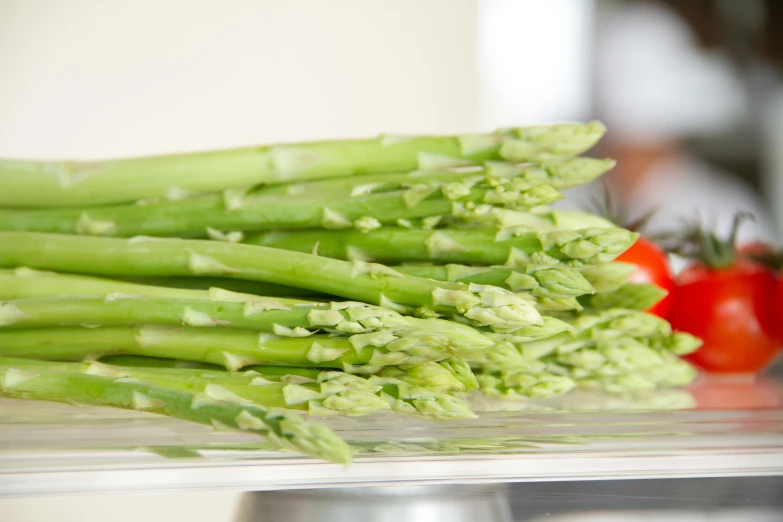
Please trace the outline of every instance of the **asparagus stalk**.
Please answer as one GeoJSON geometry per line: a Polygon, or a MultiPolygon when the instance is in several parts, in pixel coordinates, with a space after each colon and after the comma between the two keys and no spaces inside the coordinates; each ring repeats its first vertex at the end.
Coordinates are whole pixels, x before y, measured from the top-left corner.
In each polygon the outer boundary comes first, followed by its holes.
{"type": "MultiPolygon", "coordinates": [[[[450,357],[438,362],[430,362],[409,366],[391,366],[383,368],[378,374],[379,377],[387,377],[397,379],[412,385],[430,390],[444,392],[462,392],[474,390],[478,385],[469,365],[462,358],[450,357]]],[[[250,365],[241,370],[252,375],[259,375],[270,381],[288,383],[300,383],[302,379],[314,381],[323,380],[319,376],[324,370],[313,368],[272,366],[264,365],[250,365]]],[[[98,359],[108,364],[130,367],[189,368],[221,370],[219,366],[168,359],[129,355],[110,355],[98,359]]]]}
{"type": "Polygon", "coordinates": [[[427,389],[443,392],[465,392],[477,389],[478,385],[476,378],[467,362],[460,358],[451,357],[438,362],[429,362],[418,365],[393,366],[384,368],[378,375],[382,377],[394,378],[427,389]]]}
{"type": "Polygon", "coordinates": [[[177,198],[187,194],[219,191],[227,188],[380,172],[402,172],[473,164],[489,160],[506,160],[514,162],[553,160],[575,156],[591,148],[606,130],[598,121],[585,124],[567,124],[506,129],[489,134],[454,136],[424,136],[414,137],[382,136],[373,139],[330,141],[242,148],[230,150],[103,161],[78,162],[68,161],[50,162],[0,159],[0,207],[73,207],[122,203],[152,198],[177,198]]]}
{"type": "Polygon", "coordinates": [[[272,283],[253,281],[247,281],[215,277],[128,277],[119,279],[124,281],[138,284],[174,288],[201,290],[208,290],[212,288],[218,288],[240,293],[272,297],[293,298],[305,300],[323,300],[326,296],[322,294],[304,289],[272,283]]]}
{"type": "MultiPolygon", "coordinates": [[[[385,366],[420,363],[445,359],[453,355],[456,349],[454,341],[446,335],[402,327],[346,337],[337,337],[324,334],[308,335],[304,337],[281,337],[263,332],[210,328],[178,328],[145,325],[133,327],[59,327],[0,331],[0,355],[55,360],[80,360],[85,358],[117,353],[133,354],[185,360],[220,365],[232,371],[254,364],[336,368],[359,374],[375,374],[385,366]]],[[[302,335],[293,330],[289,335],[302,335]]]]}
{"type": "Polygon", "coordinates": [[[313,297],[320,299],[324,297],[309,291],[287,286],[222,278],[195,277],[163,278],[130,278],[126,280],[108,279],[88,276],[41,271],[20,267],[15,269],[0,269],[0,300],[27,299],[49,297],[99,297],[111,294],[119,294],[168,299],[224,301],[243,301],[264,296],[273,296],[277,301],[290,305],[311,302],[313,297]]]}
{"type": "Polygon", "coordinates": [[[244,194],[234,191],[198,196],[176,201],[166,201],[141,205],[135,204],[95,207],[88,209],[0,209],[0,230],[11,230],[122,237],[140,235],[161,236],[204,237],[209,234],[225,239],[241,239],[241,234],[225,236],[219,230],[235,231],[286,228],[354,228],[363,231],[394,223],[398,220],[450,214],[456,210],[461,215],[474,215],[479,204],[483,213],[496,206],[523,209],[553,202],[563,197],[557,190],[549,186],[523,180],[484,176],[437,187],[415,186],[409,189],[336,198],[330,193],[283,197],[261,193],[244,194]]]}
{"type": "MultiPolygon", "coordinates": [[[[225,371],[224,367],[207,363],[163,358],[148,356],[120,354],[112,354],[98,357],[95,361],[116,366],[120,366],[137,368],[170,368],[195,369],[225,371]]],[[[315,376],[321,370],[310,368],[282,367],[267,367],[278,369],[286,375],[291,374],[299,375],[297,372],[314,372],[315,376]]],[[[249,370],[253,367],[246,367],[242,370],[249,370]]],[[[310,373],[305,373],[304,376],[309,377],[310,373]]]]}
{"type": "Polygon", "coordinates": [[[263,435],[278,448],[290,450],[335,462],[347,464],[351,461],[351,453],[347,444],[326,426],[303,418],[299,415],[276,408],[266,409],[253,405],[228,401],[225,396],[182,391],[135,380],[60,371],[59,364],[36,361],[2,358],[0,362],[0,390],[6,397],[44,400],[102,406],[107,406],[151,412],[222,428],[226,427],[263,435]]]}
{"type": "Polygon", "coordinates": [[[349,262],[272,248],[212,241],[138,238],[127,240],[123,239],[12,232],[0,232],[0,267],[28,266],[39,269],[121,276],[219,276],[279,283],[340,296],[407,312],[421,308],[452,316],[460,317],[474,325],[506,329],[541,323],[541,317],[530,302],[502,289],[488,286],[443,282],[403,275],[384,266],[357,261],[349,262]]]}
{"type": "Polygon", "coordinates": [[[663,338],[672,334],[671,327],[667,321],[652,314],[636,310],[610,309],[580,313],[562,317],[564,320],[573,326],[572,335],[584,338],[590,336],[594,339],[612,339],[630,335],[639,338],[663,338]]]}
{"type": "Polygon", "coordinates": [[[536,297],[550,297],[554,298],[582,296],[593,292],[591,285],[578,270],[567,266],[529,265],[523,268],[505,267],[500,266],[474,267],[463,265],[450,264],[443,266],[393,266],[394,269],[408,275],[438,280],[492,285],[516,292],[525,291],[536,297]]]}
{"type": "Polygon", "coordinates": [[[103,297],[113,293],[157,298],[195,300],[211,300],[211,293],[206,290],[183,289],[139,284],[87,276],[49,272],[20,267],[15,269],[0,269],[0,300],[30,299],[52,297],[103,297]]]}
{"type": "MultiPolygon", "coordinates": [[[[522,265],[515,267],[493,266],[473,266],[453,264],[441,265],[400,265],[391,267],[405,274],[445,281],[472,282],[479,284],[489,284],[514,291],[528,291],[534,296],[555,298],[564,297],[580,297],[582,306],[597,307],[591,303],[594,300],[601,304],[600,308],[621,308],[625,306],[609,306],[611,300],[621,298],[620,288],[627,285],[628,277],[637,268],[629,263],[613,262],[603,264],[580,267],[569,267],[561,264],[549,265],[522,265]],[[591,296],[587,294],[606,294],[606,297],[591,296]]],[[[629,301],[627,308],[646,309],[645,303],[659,294],[658,290],[644,286],[630,290],[638,293],[637,301],[629,301]]]]}
{"type": "Polygon", "coordinates": [[[572,379],[566,376],[556,375],[545,372],[532,372],[525,370],[508,370],[506,371],[480,372],[476,376],[479,383],[479,389],[488,396],[509,399],[548,398],[562,395],[573,389],[577,385],[572,379]]]}
{"type": "Polygon", "coordinates": [[[586,228],[617,228],[615,224],[603,217],[582,211],[566,210],[542,206],[527,212],[510,209],[497,208],[493,210],[499,225],[512,230],[517,227],[542,231],[575,230],[586,228]]]}
{"type": "Polygon", "coordinates": [[[592,389],[600,389],[612,393],[621,393],[639,391],[654,390],[659,388],[680,387],[685,386],[693,382],[698,375],[697,370],[687,362],[671,355],[664,364],[646,369],[643,373],[637,372],[615,375],[599,375],[595,374],[576,378],[577,386],[592,389]]]}
{"type": "Polygon", "coordinates": [[[385,410],[420,416],[433,420],[443,420],[461,418],[475,418],[474,414],[464,402],[452,396],[410,385],[399,380],[373,377],[367,379],[342,372],[314,370],[311,379],[297,374],[298,379],[291,379],[292,375],[288,374],[275,380],[275,375],[266,375],[258,370],[236,373],[199,369],[150,368],[126,367],[93,362],[85,365],[77,363],[60,363],[64,371],[82,371],[94,375],[135,379],[170,388],[223,397],[231,402],[250,403],[265,408],[281,408],[305,411],[313,415],[326,416],[359,416],[385,410]]]}
{"type": "Polygon", "coordinates": [[[619,228],[588,228],[575,231],[565,230],[561,231],[539,232],[523,229],[515,230],[506,235],[504,230],[497,232],[493,229],[461,230],[444,229],[432,230],[416,230],[401,228],[386,227],[365,233],[355,230],[301,231],[272,232],[247,235],[246,243],[302,252],[312,252],[315,248],[320,255],[332,258],[394,263],[409,262],[438,262],[489,265],[525,266],[530,264],[566,262],[575,266],[579,266],[610,262],[634,243],[638,235],[619,228]]]}
{"type": "Polygon", "coordinates": [[[613,291],[591,295],[584,295],[579,297],[579,302],[583,307],[592,309],[601,310],[616,308],[639,310],[644,310],[649,308],[663,299],[669,292],[653,284],[639,283],[628,283],[613,291]]]}
{"type": "Polygon", "coordinates": [[[596,293],[604,293],[613,291],[628,283],[630,275],[637,269],[636,265],[614,261],[616,262],[594,265],[590,265],[579,268],[580,272],[588,281],[596,293]]]}
{"type": "Polygon", "coordinates": [[[629,337],[612,340],[596,341],[589,341],[578,349],[571,351],[565,351],[557,350],[542,360],[555,364],[549,368],[556,372],[567,371],[569,375],[579,378],[593,375],[600,376],[613,376],[645,370],[662,365],[675,356],[666,352],[657,350],[651,347],[641,339],[629,337]]]}
{"type": "Polygon", "coordinates": [[[518,345],[522,343],[531,343],[535,341],[555,339],[567,339],[566,334],[573,327],[567,323],[552,317],[544,316],[542,325],[530,326],[516,330],[511,333],[485,333],[486,337],[495,344],[491,350],[459,354],[474,368],[489,371],[499,371],[509,369],[526,369],[530,371],[545,371],[546,365],[539,361],[535,355],[523,352],[518,345]]]}
{"type": "Polygon", "coordinates": [[[512,347],[519,355],[515,358],[513,354],[498,362],[477,355],[469,359],[473,367],[489,370],[516,369],[543,371],[565,365],[583,368],[597,368],[607,363],[611,363],[605,370],[616,373],[653,366],[666,354],[683,355],[696,350],[702,344],[700,340],[686,333],[680,332],[672,333],[667,322],[653,315],[631,310],[610,310],[597,313],[583,313],[566,323],[565,329],[553,321],[550,333],[543,327],[537,334],[535,326],[507,334],[491,334],[487,335],[499,346],[512,347]]]}
{"type": "Polygon", "coordinates": [[[242,303],[141,298],[123,295],[110,294],[105,298],[55,298],[0,302],[0,329],[45,327],[49,326],[90,324],[117,325],[147,324],[200,327],[221,327],[262,331],[274,333],[296,331],[304,335],[323,330],[347,333],[363,333],[410,324],[396,312],[379,307],[353,302],[323,304],[301,303],[287,305],[275,299],[262,297],[248,300],[242,303]]]}
{"type": "Polygon", "coordinates": [[[397,173],[366,174],[356,178],[334,178],[323,180],[265,186],[261,191],[265,195],[273,194],[294,196],[331,194],[339,197],[399,190],[417,186],[437,187],[447,183],[461,182],[467,179],[488,175],[501,178],[518,178],[551,186],[557,189],[564,189],[584,184],[597,178],[615,166],[614,160],[579,157],[541,165],[533,164],[514,165],[500,162],[487,162],[487,166],[476,166],[434,170],[418,170],[410,172],[397,173]]]}
{"type": "MultiPolygon", "coordinates": [[[[516,291],[521,290],[522,281],[511,281],[507,283],[500,279],[500,271],[494,272],[495,269],[508,270],[525,274],[529,271],[538,283],[537,291],[546,296],[546,290],[551,289],[552,296],[560,294],[562,289],[558,285],[570,286],[574,281],[564,281],[553,273],[534,273],[545,269],[560,273],[566,279],[572,279],[573,271],[577,271],[590,287],[583,294],[613,292],[628,283],[628,278],[636,269],[635,265],[619,262],[602,264],[579,267],[568,267],[561,265],[534,265],[511,267],[474,267],[466,265],[449,264],[444,267],[437,265],[398,265],[391,268],[408,275],[446,281],[473,282],[480,284],[489,284],[516,291]],[[492,271],[493,276],[489,273],[474,276],[465,274],[474,271],[492,271]],[[444,270],[446,275],[442,277],[444,270]]],[[[146,278],[123,278],[128,281],[144,284],[177,288],[206,289],[215,287],[237,292],[274,297],[322,299],[323,295],[307,290],[278,284],[205,277],[173,277],[159,278],[150,277],[146,278]]],[[[0,269],[1,276],[4,269],[0,269]]],[[[0,299],[4,298],[0,293],[0,299]]]]}
{"type": "Polygon", "coordinates": [[[460,351],[485,350],[493,343],[483,335],[469,326],[438,319],[421,319],[401,316],[392,310],[357,302],[334,302],[326,304],[306,303],[284,304],[276,299],[261,297],[250,299],[242,303],[153,299],[122,295],[110,294],[104,299],[85,298],[35,299],[0,302],[0,329],[36,328],[69,325],[95,325],[108,326],[145,324],[209,328],[214,327],[244,329],[271,333],[282,336],[305,336],[322,331],[351,335],[414,325],[420,330],[444,334],[460,345],[460,351]]]}
{"type": "MultiPolygon", "coordinates": [[[[0,299],[5,294],[22,301],[0,302],[0,328],[22,328],[63,325],[110,325],[143,324],[176,325],[208,327],[214,326],[274,332],[291,330],[302,333],[324,330],[334,333],[353,334],[406,325],[447,335],[458,343],[462,353],[490,348],[492,341],[468,325],[434,318],[424,319],[401,316],[392,310],[359,302],[341,302],[319,303],[282,298],[271,298],[228,292],[213,287],[209,292],[190,291],[187,299],[144,298],[144,293],[164,294],[170,289],[139,285],[120,285],[121,292],[116,292],[115,281],[26,270],[13,271],[24,275],[8,277],[9,284],[0,287],[0,299]],[[71,290],[78,297],[68,297],[71,290]]],[[[0,268],[0,284],[5,277],[0,268]]]]}

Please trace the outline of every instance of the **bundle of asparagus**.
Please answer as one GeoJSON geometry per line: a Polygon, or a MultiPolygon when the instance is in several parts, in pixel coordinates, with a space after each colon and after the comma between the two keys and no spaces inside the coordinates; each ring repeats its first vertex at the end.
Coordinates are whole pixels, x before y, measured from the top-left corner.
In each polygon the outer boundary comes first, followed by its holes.
{"type": "Polygon", "coordinates": [[[699,341],[671,330],[667,323],[640,311],[664,295],[657,287],[627,283],[633,267],[612,261],[635,241],[636,235],[593,215],[549,209],[563,189],[591,181],[614,166],[612,161],[578,157],[601,137],[605,129],[596,122],[499,130],[491,134],[444,137],[385,136],[370,140],[312,143],[95,163],[52,163],[0,160],[0,296],[0,392],[7,396],[133,408],[266,436],[275,447],[346,463],[351,449],[326,426],[302,416],[364,415],[380,411],[416,415],[429,419],[467,419],[476,416],[460,395],[480,388],[488,396],[525,399],[557,396],[577,386],[615,391],[643,390],[686,384],[694,371],[676,356],[695,350],[699,341]]]}

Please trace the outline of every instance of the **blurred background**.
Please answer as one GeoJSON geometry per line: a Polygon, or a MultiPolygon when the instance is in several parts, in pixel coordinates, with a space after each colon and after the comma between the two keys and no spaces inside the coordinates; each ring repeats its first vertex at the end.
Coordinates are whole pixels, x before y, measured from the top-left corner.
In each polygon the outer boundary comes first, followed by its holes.
{"type": "MultiPolygon", "coordinates": [[[[597,154],[618,158],[619,165],[606,179],[617,200],[629,210],[629,220],[660,209],[650,223],[652,231],[670,230],[695,217],[725,232],[735,211],[750,211],[757,219],[742,230],[744,239],[778,239],[783,223],[783,29],[783,4],[778,0],[330,0],[220,0],[0,0],[0,156],[30,158],[93,158],[152,154],[296,140],[373,135],[379,133],[450,133],[487,130],[495,127],[599,118],[610,128],[597,154]]],[[[161,519],[162,514],[188,512],[188,520],[230,520],[237,494],[217,492],[138,502],[132,497],[0,501],[3,520],[72,520],[103,520],[111,504],[112,520],[161,519]]],[[[593,185],[571,195],[568,205],[583,205],[601,189],[593,185]]]]}

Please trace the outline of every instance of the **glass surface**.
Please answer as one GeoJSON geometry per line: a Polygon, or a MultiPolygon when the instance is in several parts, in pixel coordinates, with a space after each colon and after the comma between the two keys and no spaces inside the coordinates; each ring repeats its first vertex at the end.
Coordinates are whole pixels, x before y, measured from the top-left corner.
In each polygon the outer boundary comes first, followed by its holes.
{"type": "Polygon", "coordinates": [[[688,389],[619,395],[579,390],[555,400],[516,402],[472,398],[479,419],[437,423],[394,414],[326,420],[331,426],[357,449],[354,464],[346,467],[264,449],[264,440],[247,434],[214,431],[208,427],[145,413],[111,409],[76,407],[63,404],[0,399],[0,495],[94,492],[183,490],[198,488],[257,490],[342,486],[683,477],[783,475],[783,389],[779,381],[768,379],[702,379],[688,389]]]}

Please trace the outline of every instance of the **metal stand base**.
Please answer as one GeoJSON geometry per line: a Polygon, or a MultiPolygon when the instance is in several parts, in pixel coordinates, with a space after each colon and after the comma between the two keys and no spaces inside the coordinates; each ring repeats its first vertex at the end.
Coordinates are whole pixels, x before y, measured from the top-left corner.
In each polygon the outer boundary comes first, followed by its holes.
{"type": "Polygon", "coordinates": [[[235,522],[275,522],[283,520],[287,522],[353,522],[466,522],[470,521],[495,522],[513,522],[506,491],[506,486],[501,484],[484,485],[372,487],[256,492],[243,495],[235,522]]]}

